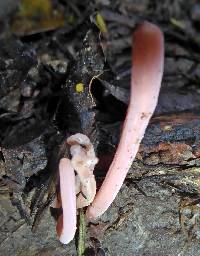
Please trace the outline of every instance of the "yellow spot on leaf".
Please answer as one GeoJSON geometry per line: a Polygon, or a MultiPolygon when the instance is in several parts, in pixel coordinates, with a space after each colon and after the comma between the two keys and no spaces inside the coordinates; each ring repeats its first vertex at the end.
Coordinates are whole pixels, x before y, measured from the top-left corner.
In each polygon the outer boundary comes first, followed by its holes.
{"type": "Polygon", "coordinates": [[[80,83],[76,84],[75,88],[76,92],[80,93],[84,91],[84,84],[83,83],[80,83]]]}

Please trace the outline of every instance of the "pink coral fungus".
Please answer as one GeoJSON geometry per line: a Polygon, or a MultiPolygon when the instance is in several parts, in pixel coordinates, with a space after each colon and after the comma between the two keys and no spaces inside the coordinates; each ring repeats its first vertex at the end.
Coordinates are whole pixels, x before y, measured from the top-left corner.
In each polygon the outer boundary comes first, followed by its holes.
{"type": "Polygon", "coordinates": [[[96,182],[93,173],[94,168],[98,160],[95,155],[93,147],[88,137],[82,134],[77,134],[70,136],[67,140],[68,146],[70,144],[71,160],[64,158],[60,160],[59,168],[60,178],[60,188],[63,214],[59,219],[57,225],[57,231],[60,241],[65,244],[72,240],[75,234],[76,228],[76,208],[81,208],[89,205],[86,214],[88,219],[92,219],[96,218],[105,212],[114,200],[122,185],[128,171],[135,157],[144,134],[150,119],[156,107],[163,73],[164,55],[164,39],[161,30],[155,25],[148,22],[145,22],[137,27],[133,35],[132,71],[131,74],[131,95],[127,113],[124,123],[119,144],[113,160],[103,183],[96,196],[96,182]]]}
{"type": "Polygon", "coordinates": [[[140,143],[143,137],[148,124],[157,104],[158,97],[160,89],[163,72],[164,56],[164,41],[162,32],[157,26],[148,22],[145,22],[137,27],[133,35],[132,71],[131,74],[131,97],[120,140],[116,153],[104,181],[93,202],[87,209],[87,215],[88,219],[92,219],[96,218],[105,212],[114,200],[122,185],[128,171],[134,159],[139,148],[140,143]]]}
{"type": "Polygon", "coordinates": [[[57,224],[57,233],[61,242],[65,244],[69,243],[73,238],[75,234],[76,228],[76,208],[82,208],[89,205],[93,200],[95,196],[96,192],[96,182],[93,173],[94,168],[99,159],[95,155],[94,149],[88,137],[85,135],[78,133],[77,134],[70,136],[67,140],[68,145],[70,145],[71,160],[66,158],[62,158],[59,165],[60,185],[60,190],[62,206],[63,214],[59,218],[57,224]],[[75,171],[77,175],[75,177],[75,171]]]}

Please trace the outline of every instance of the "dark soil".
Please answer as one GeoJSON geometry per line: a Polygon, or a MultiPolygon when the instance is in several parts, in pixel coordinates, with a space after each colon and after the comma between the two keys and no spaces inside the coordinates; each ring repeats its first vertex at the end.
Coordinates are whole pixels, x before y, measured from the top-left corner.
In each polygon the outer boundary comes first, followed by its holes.
{"type": "Polygon", "coordinates": [[[94,223],[88,223],[85,255],[129,255],[134,256],[200,255],[200,99],[200,3],[196,0],[163,1],[147,0],[104,0],[88,1],[42,0],[28,1],[2,0],[0,4],[0,223],[0,255],[10,256],[61,255],[77,255],[77,234],[73,242],[65,246],[58,241],[55,230],[55,213],[50,206],[59,188],[57,169],[59,159],[67,153],[65,140],[69,134],[81,132],[89,136],[101,161],[95,172],[98,184],[102,182],[119,140],[120,130],[126,111],[129,97],[132,33],[136,25],[144,20],[148,20],[156,24],[163,30],[165,37],[165,71],[158,106],[147,130],[136,158],[121,190],[113,204],[101,218],[94,223]],[[99,13],[107,25],[107,33],[104,25],[96,18],[99,13]],[[77,92],[77,83],[83,83],[83,92],[77,92]]]}

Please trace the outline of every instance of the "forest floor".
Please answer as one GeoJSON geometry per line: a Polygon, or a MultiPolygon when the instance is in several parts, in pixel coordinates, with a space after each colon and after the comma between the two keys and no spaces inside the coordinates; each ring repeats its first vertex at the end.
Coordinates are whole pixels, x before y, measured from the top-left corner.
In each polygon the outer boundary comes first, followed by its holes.
{"type": "MultiPolygon", "coordinates": [[[[80,1],[54,0],[0,0],[0,255],[11,256],[46,256],[77,255],[78,242],[78,231],[74,240],[69,245],[62,245],[56,236],[55,225],[56,214],[50,206],[58,188],[57,168],[59,159],[63,154],[65,137],[73,132],[90,132],[90,126],[95,133],[93,140],[99,158],[108,155],[107,165],[114,153],[119,140],[120,128],[125,116],[129,96],[132,34],[135,26],[146,19],[158,25],[165,34],[165,60],[164,75],[158,105],[141,144],[138,154],[116,199],[104,215],[93,223],[86,224],[85,255],[139,256],[144,255],[152,256],[185,255],[189,256],[200,255],[200,99],[200,4],[198,0],[159,1],[153,0],[84,0],[80,1]],[[76,92],[67,93],[71,85],[83,81],[91,86],[91,92],[95,102],[93,119],[86,120],[88,127],[80,127],[76,120],[83,118],[76,108],[76,92]],[[85,46],[90,44],[94,46],[88,53],[85,46]],[[86,67],[90,70],[89,74],[84,73],[86,67]]],[[[102,182],[108,166],[101,166],[95,172],[98,184],[102,182]]],[[[80,101],[85,106],[89,105],[87,94],[80,101]]]]}

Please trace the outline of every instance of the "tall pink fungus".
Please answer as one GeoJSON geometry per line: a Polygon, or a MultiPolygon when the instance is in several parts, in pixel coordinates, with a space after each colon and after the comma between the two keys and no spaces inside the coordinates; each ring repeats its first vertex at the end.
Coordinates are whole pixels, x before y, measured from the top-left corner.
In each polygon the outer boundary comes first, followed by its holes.
{"type": "Polygon", "coordinates": [[[68,244],[74,237],[76,230],[76,202],[75,181],[75,175],[74,170],[69,159],[63,157],[60,161],[59,165],[60,185],[60,189],[62,205],[63,213],[58,219],[56,228],[59,239],[63,244],[68,244]]]}
{"type": "Polygon", "coordinates": [[[88,208],[86,214],[88,219],[92,219],[96,218],[104,213],[112,203],[120,189],[123,183],[127,173],[138,151],[140,143],[144,135],[150,119],[156,107],[162,79],[164,62],[164,39],[161,30],[155,25],[148,22],[145,22],[137,27],[133,35],[132,71],[131,74],[131,95],[127,113],[124,123],[121,138],[115,155],[104,181],[93,202],[88,208]]]}

